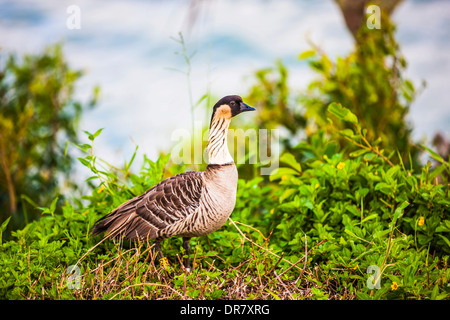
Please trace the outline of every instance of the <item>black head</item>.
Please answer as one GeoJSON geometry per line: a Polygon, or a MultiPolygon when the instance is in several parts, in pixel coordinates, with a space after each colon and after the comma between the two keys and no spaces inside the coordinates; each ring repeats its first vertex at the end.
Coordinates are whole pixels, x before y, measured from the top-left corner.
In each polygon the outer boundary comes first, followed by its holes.
{"type": "Polygon", "coordinates": [[[230,118],[235,116],[243,112],[255,110],[255,108],[249,106],[243,102],[241,97],[237,95],[230,95],[222,98],[214,105],[213,112],[211,119],[212,120],[216,114],[221,117],[230,118]]]}

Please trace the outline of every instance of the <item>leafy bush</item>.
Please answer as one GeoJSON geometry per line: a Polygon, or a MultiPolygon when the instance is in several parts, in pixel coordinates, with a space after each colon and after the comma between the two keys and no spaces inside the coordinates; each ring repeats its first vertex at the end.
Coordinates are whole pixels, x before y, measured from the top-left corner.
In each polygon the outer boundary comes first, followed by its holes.
{"type": "MultiPolygon", "coordinates": [[[[183,299],[189,297],[199,299],[234,299],[251,298],[270,299],[421,298],[442,299],[449,295],[447,284],[450,272],[447,266],[450,249],[448,234],[450,230],[448,188],[434,183],[434,174],[425,167],[420,175],[399,165],[392,165],[378,155],[363,149],[347,158],[342,152],[314,156],[301,163],[291,154],[285,152],[280,160],[285,165],[271,175],[271,181],[280,181],[278,186],[265,185],[262,178],[239,180],[236,206],[230,222],[217,232],[192,240],[193,271],[189,274],[183,273],[181,238],[173,238],[163,242],[163,249],[171,264],[167,268],[158,261],[150,243],[115,243],[92,237],[89,232],[96,220],[126,200],[143,192],[167,176],[184,170],[165,167],[169,157],[163,155],[155,162],[145,157],[139,174],[132,173],[130,169],[137,152],[122,168],[114,168],[94,154],[94,141],[100,130],[93,134],[87,133],[91,143],[76,145],[87,155],[79,160],[94,173],[88,180],[99,184],[94,190],[75,205],[67,201],[60,210],[56,208],[56,198],[48,208],[42,208],[42,218],[13,233],[15,240],[5,242],[0,245],[0,297],[8,299],[32,298],[71,299],[183,299]],[[366,271],[369,266],[378,266],[381,286],[379,290],[368,288],[369,275],[366,271]],[[70,289],[76,279],[69,266],[80,267],[79,287],[70,289]]],[[[340,119],[355,119],[341,107],[340,119]]],[[[448,171],[448,163],[443,163],[444,168],[448,171]]],[[[330,106],[332,112],[339,106],[330,106]]]]}
{"type": "MultiPolygon", "coordinates": [[[[280,160],[287,165],[272,175],[270,180],[280,180],[279,204],[273,212],[271,222],[276,230],[270,239],[286,253],[302,252],[303,248],[302,238],[305,233],[312,239],[307,242],[327,241],[318,247],[310,264],[316,263],[323,274],[323,281],[336,281],[336,285],[361,298],[368,298],[372,295],[376,298],[444,298],[450,293],[446,286],[449,274],[447,265],[450,243],[448,236],[450,229],[450,202],[448,197],[449,185],[435,184],[435,178],[440,169],[430,173],[429,166],[424,167],[419,175],[411,169],[407,169],[401,164],[395,165],[382,155],[364,147],[346,157],[342,152],[331,154],[318,154],[300,165],[290,153],[284,154],[280,160]],[[381,273],[382,288],[371,292],[366,286],[367,268],[372,265],[377,266],[381,273]],[[394,291],[390,289],[394,281],[399,287],[394,291]]],[[[341,120],[352,124],[357,130],[361,130],[356,117],[348,110],[332,103],[329,108],[341,120]]],[[[343,129],[340,134],[351,139],[357,144],[366,137],[349,129],[343,129]]],[[[449,171],[448,163],[442,162],[442,168],[449,171]]]]}
{"type": "MultiPolygon", "coordinates": [[[[420,151],[412,145],[411,136],[412,128],[406,120],[406,115],[418,92],[411,81],[403,77],[407,63],[394,36],[396,26],[386,18],[381,29],[368,30],[365,26],[360,30],[357,43],[352,51],[347,56],[337,57],[334,62],[321,48],[310,42],[311,48],[299,54],[299,60],[306,63],[317,76],[306,88],[288,88],[289,73],[286,66],[279,60],[274,67],[255,71],[255,82],[246,99],[249,103],[263,109],[258,114],[256,120],[259,128],[282,128],[286,132],[283,142],[285,149],[298,156],[292,148],[304,134],[309,141],[317,131],[324,130],[328,135],[335,132],[328,122],[327,107],[332,102],[340,103],[356,115],[371,141],[378,139],[381,147],[388,150],[399,150],[403,162],[407,164],[411,160],[416,167],[419,163],[417,157],[420,151]]],[[[334,139],[346,153],[351,151],[344,137],[334,136],[334,139]]],[[[337,120],[332,123],[337,129],[344,129],[349,126],[345,121],[337,120]]]]}
{"type": "MultiPolygon", "coordinates": [[[[70,184],[68,179],[64,180],[60,177],[68,178],[73,162],[73,158],[64,155],[64,141],[69,140],[77,141],[78,122],[82,109],[95,106],[98,88],[94,89],[92,100],[84,105],[73,97],[75,83],[81,76],[83,72],[70,69],[62,54],[62,46],[56,45],[47,48],[43,54],[26,56],[19,60],[13,55],[9,55],[3,68],[0,72],[0,207],[6,208],[0,212],[0,220],[4,220],[10,215],[15,228],[22,227],[38,213],[34,211],[34,206],[28,206],[28,212],[25,200],[30,203],[40,205],[49,203],[60,192],[62,180],[70,184]]],[[[76,188],[72,182],[71,187],[76,188]]]]}

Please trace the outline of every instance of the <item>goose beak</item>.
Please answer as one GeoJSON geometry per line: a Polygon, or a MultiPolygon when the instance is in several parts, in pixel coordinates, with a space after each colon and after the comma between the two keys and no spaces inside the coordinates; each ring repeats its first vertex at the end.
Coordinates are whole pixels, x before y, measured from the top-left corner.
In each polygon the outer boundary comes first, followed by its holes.
{"type": "Polygon", "coordinates": [[[242,102],[240,104],[240,112],[251,111],[255,110],[255,108],[251,107],[248,105],[242,102]]]}

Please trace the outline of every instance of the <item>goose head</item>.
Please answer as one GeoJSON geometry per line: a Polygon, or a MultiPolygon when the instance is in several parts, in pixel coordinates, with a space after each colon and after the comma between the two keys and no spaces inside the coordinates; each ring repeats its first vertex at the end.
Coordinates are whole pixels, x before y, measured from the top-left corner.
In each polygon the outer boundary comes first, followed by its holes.
{"type": "Polygon", "coordinates": [[[237,115],[243,112],[256,110],[252,107],[251,107],[243,102],[242,98],[237,95],[230,95],[224,97],[217,102],[214,106],[211,121],[216,117],[219,118],[224,118],[228,120],[237,115]]]}

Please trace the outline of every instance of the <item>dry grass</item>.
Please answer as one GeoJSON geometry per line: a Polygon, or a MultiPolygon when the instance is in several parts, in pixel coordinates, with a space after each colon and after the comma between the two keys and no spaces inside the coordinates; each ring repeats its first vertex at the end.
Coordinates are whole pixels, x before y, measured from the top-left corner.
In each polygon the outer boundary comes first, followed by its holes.
{"type": "Polygon", "coordinates": [[[324,276],[319,268],[306,268],[308,257],[314,254],[314,248],[323,242],[317,243],[309,249],[305,240],[305,253],[294,263],[272,252],[268,247],[268,239],[264,238],[263,243],[259,244],[241,231],[235,222],[231,221],[241,234],[241,249],[249,252],[246,258],[236,265],[225,264],[226,257],[216,253],[201,256],[195,248],[192,257],[193,269],[189,274],[183,267],[181,253],[172,258],[168,267],[159,262],[152,244],[140,243],[128,249],[118,242],[115,251],[100,256],[93,247],[77,264],[80,268],[79,278],[75,280],[64,266],[50,276],[43,274],[46,285],[40,290],[34,287],[27,299],[44,299],[56,296],[61,299],[160,299],[175,300],[194,299],[198,300],[211,299],[259,299],[263,300],[270,299],[310,299],[317,296],[317,289],[321,291],[324,299],[352,299],[357,297],[347,295],[345,291],[340,293],[330,280],[323,283],[324,276]],[[70,283],[79,285],[72,289],[67,288],[70,283]]]}

